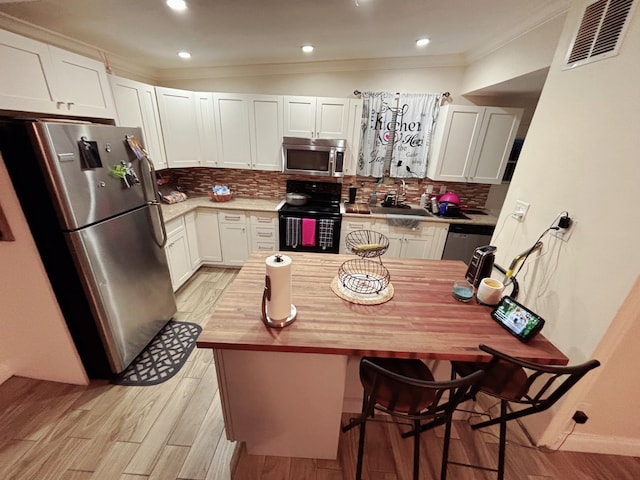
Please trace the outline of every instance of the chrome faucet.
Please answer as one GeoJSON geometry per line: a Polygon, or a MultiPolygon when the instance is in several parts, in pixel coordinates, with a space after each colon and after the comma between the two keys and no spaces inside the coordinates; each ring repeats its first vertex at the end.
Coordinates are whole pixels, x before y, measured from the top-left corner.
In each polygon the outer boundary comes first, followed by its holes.
{"type": "Polygon", "coordinates": [[[401,189],[400,193],[396,198],[396,205],[403,203],[406,201],[406,184],[403,178],[400,181],[401,185],[401,189]]]}

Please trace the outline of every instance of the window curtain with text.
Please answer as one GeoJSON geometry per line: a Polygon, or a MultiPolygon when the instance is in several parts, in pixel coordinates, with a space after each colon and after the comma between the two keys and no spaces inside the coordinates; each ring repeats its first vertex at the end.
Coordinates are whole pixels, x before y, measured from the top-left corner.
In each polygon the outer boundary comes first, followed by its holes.
{"type": "Polygon", "coordinates": [[[417,177],[423,179],[426,175],[427,161],[432,131],[439,110],[441,94],[414,94],[408,93],[400,95],[397,107],[396,117],[393,127],[394,131],[393,152],[390,164],[390,176],[398,178],[417,177]]]}
{"type": "Polygon", "coordinates": [[[432,132],[440,107],[441,94],[415,94],[407,93],[398,95],[387,92],[363,92],[362,130],[357,175],[381,177],[387,172],[389,176],[399,178],[417,177],[423,179],[426,175],[427,160],[432,132]]]}
{"type": "MultiPolygon", "coordinates": [[[[357,171],[358,175],[377,177],[382,177],[385,169],[385,158],[387,158],[387,147],[392,148],[391,136],[386,126],[392,122],[393,108],[396,102],[395,93],[387,92],[363,92],[363,106],[361,128],[361,139],[357,171]]],[[[388,154],[391,155],[391,149],[388,154]]]]}

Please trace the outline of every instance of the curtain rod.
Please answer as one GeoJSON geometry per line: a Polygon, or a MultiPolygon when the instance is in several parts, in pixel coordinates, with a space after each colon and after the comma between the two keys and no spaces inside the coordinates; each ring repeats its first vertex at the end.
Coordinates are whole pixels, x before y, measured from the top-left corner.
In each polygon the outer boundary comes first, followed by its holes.
{"type": "MultiPolygon", "coordinates": [[[[361,96],[362,94],[362,92],[358,90],[354,90],[354,92],[353,92],[355,96],[361,96]]],[[[442,95],[443,97],[447,98],[450,96],[450,92],[443,92],[442,95]]],[[[399,95],[400,93],[401,92],[396,92],[396,95],[399,95]]]]}

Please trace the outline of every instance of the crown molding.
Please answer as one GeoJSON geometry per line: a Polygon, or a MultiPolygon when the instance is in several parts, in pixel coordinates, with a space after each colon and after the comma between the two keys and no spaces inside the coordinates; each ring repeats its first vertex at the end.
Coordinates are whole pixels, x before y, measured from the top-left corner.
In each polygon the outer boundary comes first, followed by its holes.
{"type": "Polygon", "coordinates": [[[434,55],[432,56],[422,56],[348,60],[293,63],[223,66],[219,67],[187,68],[175,69],[161,69],[157,71],[159,81],[186,80],[237,77],[324,73],[337,72],[387,70],[402,69],[414,69],[440,67],[459,67],[465,65],[463,55],[434,55]]]}

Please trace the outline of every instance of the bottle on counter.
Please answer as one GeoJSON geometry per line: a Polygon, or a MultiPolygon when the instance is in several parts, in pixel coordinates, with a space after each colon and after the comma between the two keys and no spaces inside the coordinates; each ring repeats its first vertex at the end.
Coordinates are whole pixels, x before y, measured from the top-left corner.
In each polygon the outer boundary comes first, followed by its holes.
{"type": "Polygon", "coordinates": [[[433,196],[430,201],[431,207],[431,212],[434,214],[438,214],[439,212],[439,205],[437,200],[435,196],[433,196]]]}
{"type": "Polygon", "coordinates": [[[426,208],[427,196],[426,192],[421,195],[420,200],[419,206],[422,208],[426,208]]]}

